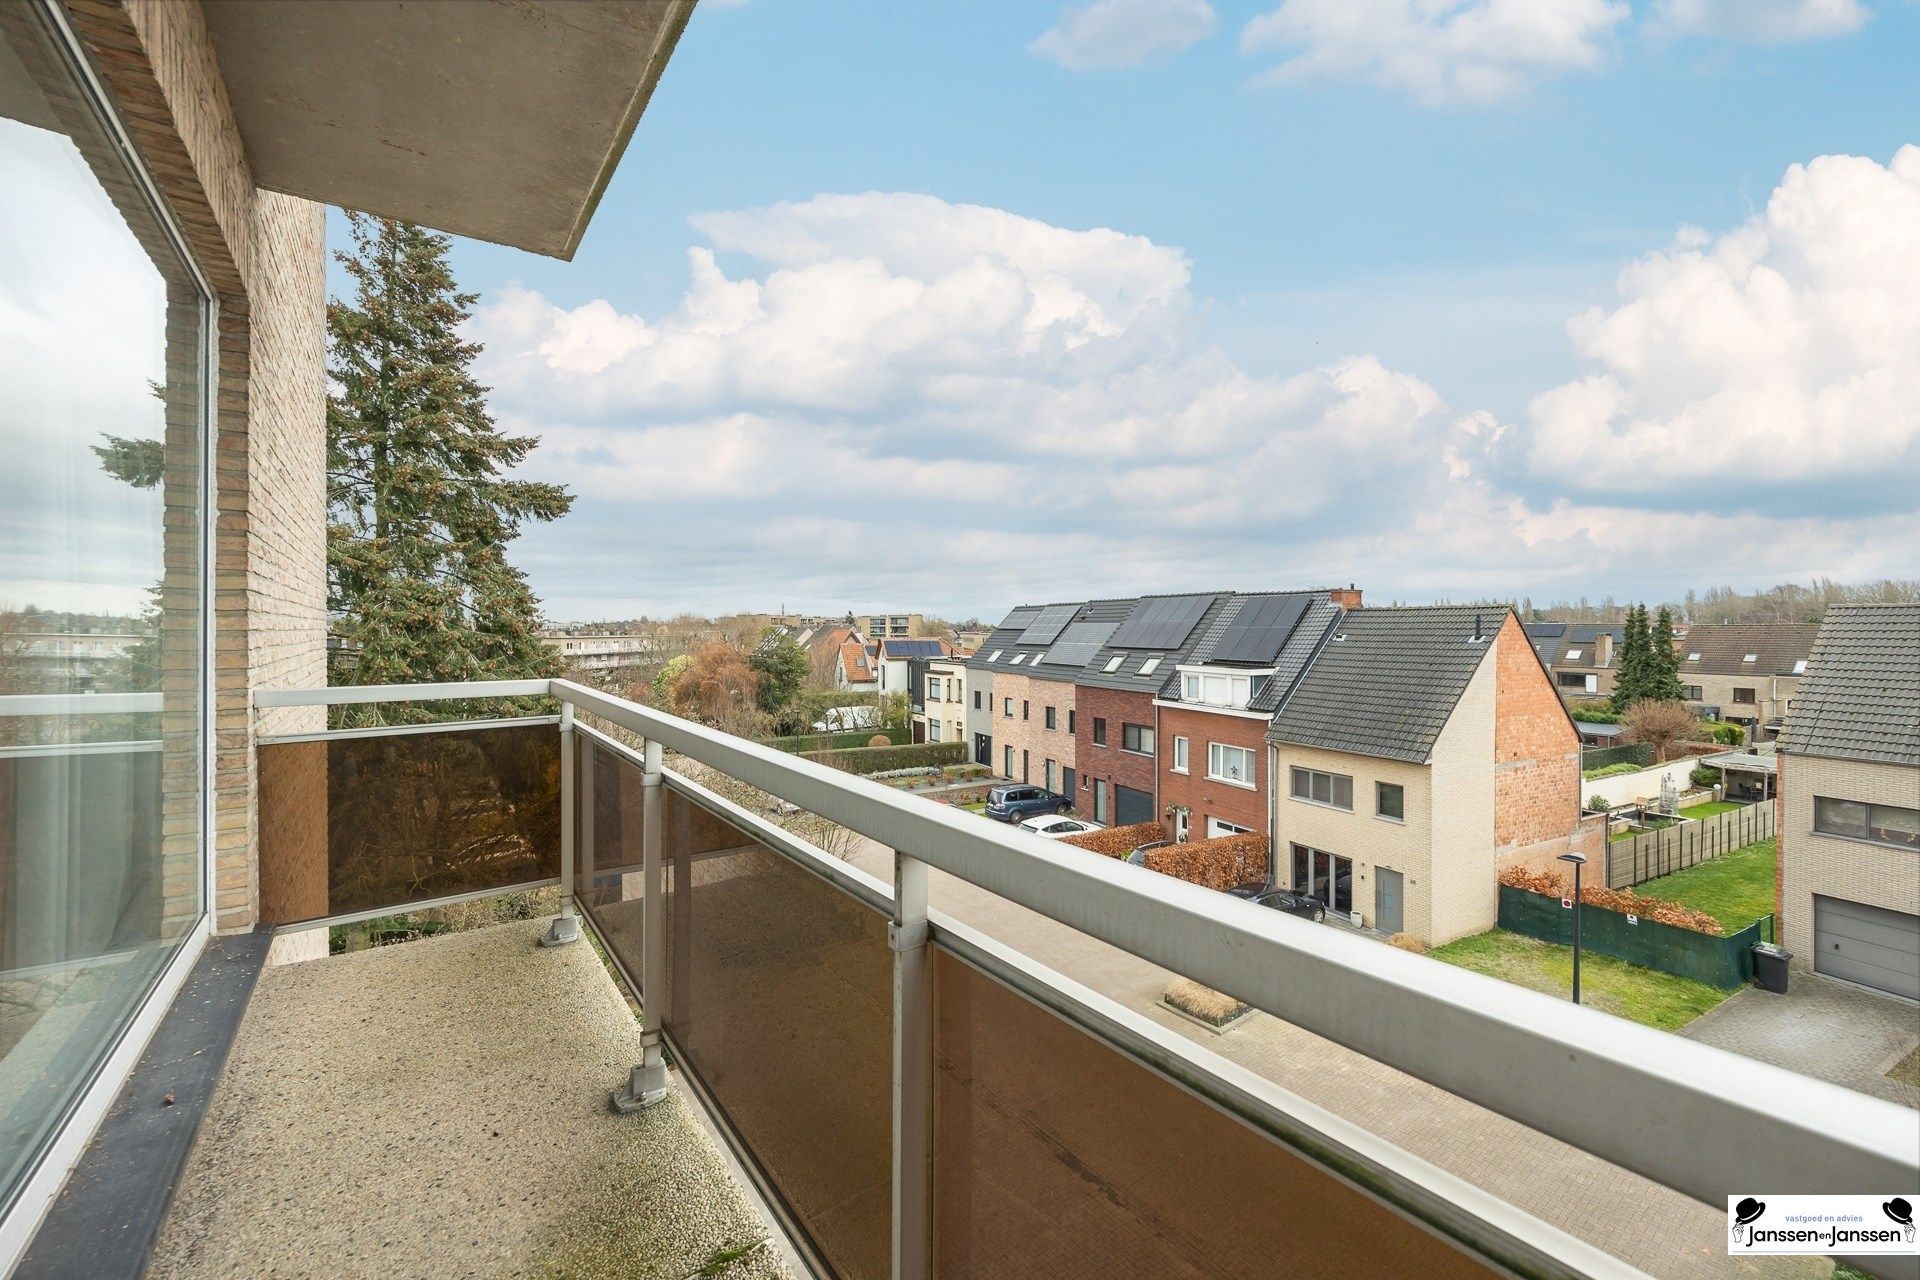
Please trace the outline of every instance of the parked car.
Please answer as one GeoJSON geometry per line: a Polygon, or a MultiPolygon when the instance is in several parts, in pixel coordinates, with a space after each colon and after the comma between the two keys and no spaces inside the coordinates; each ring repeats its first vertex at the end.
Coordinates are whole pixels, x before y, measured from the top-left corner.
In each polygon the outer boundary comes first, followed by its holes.
{"type": "Polygon", "coordinates": [[[989,818],[1004,822],[1017,822],[1029,817],[1062,812],[1070,806],[1065,797],[1044,788],[1022,784],[996,786],[990,790],[984,812],[989,818]]]}
{"type": "Polygon", "coordinates": [[[1127,856],[1125,861],[1131,865],[1142,867],[1147,866],[1147,856],[1150,851],[1171,846],[1173,841],[1164,839],[1148,842],[1134,848],[1127,856]]]}
{"type": "Polygon", "coordinates": [[[1061,815],[1049,815],[1027,819],[1019,823],[1020,828],[1050,839],[1058,839],[1073,835],[1104,829],[1104,825],[1061,815]]]}
{"type": "Polygon", "coordinates": [[[1326,906],[1318,899],[1290,889],[1279,889],[1263,882],[1233,886],[1227,893],[1251,901],[1258,905],[1281,911],[1317,922],[1325,920],[1326,906]]]}

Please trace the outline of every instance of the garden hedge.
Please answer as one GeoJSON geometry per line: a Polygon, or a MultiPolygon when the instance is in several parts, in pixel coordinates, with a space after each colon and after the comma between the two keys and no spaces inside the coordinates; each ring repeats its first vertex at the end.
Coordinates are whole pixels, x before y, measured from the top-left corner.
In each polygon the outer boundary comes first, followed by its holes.
{"type": "Polygon", "coordinates": [[[844,771],[863,775],[896,769],[966,763],[968,746],[962,742],[938,742],[833,750],[799,752],[800,756],[844,771]]]}
{"type": "Polygon", "coordinates": [[[777,737],[762,740],[762,744],[785,752],[802,754],[827,751],[865,748],[872,737],[878,735],[884,736],[897,745],[909,743],[911,728],[903,726],[891,729],[865,728],[846,731],[777,737]]]}

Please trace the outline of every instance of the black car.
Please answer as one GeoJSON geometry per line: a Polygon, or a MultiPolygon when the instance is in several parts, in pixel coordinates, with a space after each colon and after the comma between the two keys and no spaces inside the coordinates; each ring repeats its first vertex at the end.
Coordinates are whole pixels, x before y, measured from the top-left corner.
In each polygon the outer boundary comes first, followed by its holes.
{"type": "Polygon", "coordinates": [[[1232,887],[1226,892],[1261,906],[1295,915],[1317,922],[1324,921],[1327,908],[1320,900],[1293,890],[1276,888],[1265,883],[1252,883],[1232,887]]]}

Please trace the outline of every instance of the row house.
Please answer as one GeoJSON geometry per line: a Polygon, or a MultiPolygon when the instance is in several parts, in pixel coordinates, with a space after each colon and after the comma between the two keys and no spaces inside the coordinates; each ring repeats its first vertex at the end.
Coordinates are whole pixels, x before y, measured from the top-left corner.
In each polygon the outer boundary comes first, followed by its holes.
{"type": "Polygon", "coordinates": [[[1572,699],[1609,697],[1614,692],[1619,651],[1624,641],[1623,626],[1586,623],[1541,622],[1525,624],[1524,632],[1562,695],[1572,699]]]}
{"type": "Polygon", "coordinates": [[[870,642],[869,649],[878,692],[882,694],[908,692],[911,679],[911,661],[948,656],[953,648],[947,641],[939,639],[882,637],[870,642]]]}
{"type": "Polygon", "coordinates": [[[935,656],[914,657],[908,660],[912,737],[915,742],[967,742],[968,670],[966,653],[948,652],[935,656]]]}
{"type": "Polygon", "coordinates": [[[1808,665],[1819,628],[1816,624],[1750,624],[1694,625],[1676,639],[1678,674],[1685,700],[1695,709],[1714,718],[1746,726],[1754,741],[1777,738],[1808,665]]]}
{"type": "Polygon", "coordinates": [[[1270,837],[1272,880],[1310,892],[1338,913],[1374,929],[1443,942],[1493,925],[1498,871],[1511,864],[1554,870],[1558,856],[1577,849],[1598,859],[1601,823],[1583,821],[1580,809],[1580,738],[1533,640],[1511,610],[1468,607],[1365,608],[1356,587],[1331,590],[1175,595],[1021,607],[1008,615],[969,665],[976,752],[1007,777],[1061,791],[1080,815],[1117,826],[1158,820],[1177,842],[1253,832],[1270,837]]]}

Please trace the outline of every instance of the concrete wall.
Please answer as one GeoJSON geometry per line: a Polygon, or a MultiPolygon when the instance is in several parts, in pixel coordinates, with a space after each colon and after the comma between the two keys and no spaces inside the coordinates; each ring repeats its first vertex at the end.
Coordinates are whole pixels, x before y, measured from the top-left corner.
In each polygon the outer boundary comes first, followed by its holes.
{"type": "Polygon", "coordinates": [[[1792,755],[1784,771],[1779,812],[1782,850],[1779,873],[1783,944],[1793,953],[1795,966],[1813,967],[1813,896],[1819,894],[1911,914],[1920,914],[1920,858],[1912,851],[1820,834],[1813,830],[1815,796],[1920,808],[1920,768],[1792,755]]]}
{"type": "Polygon", "coordinates": [[[1492,927],[1497,917],[1497,858],[1495,846],[1495,754],[1498,665],[1491,654],[1478,667],[1433,749],[1431,771],[1434,800],[1431,856],[1433,881],[1428,942],[1438,944],[1492,927]]]}
{"type": "Polygon", "coordinates": [[[1671,775],[1682,794],[1691,788],[1690,775],[1699,760],[1694,757],[1687,757],[1632,773],[1581,781],[1580,794],[1583,804],[1586,798],[1599,795],[1615,807],[1636,802],[1657,800],[1661,790],[1661,778],[1671,775]]]}
{"type": "MultiPolygon", "coordinates": [[[[325,684],[324,407],[324,211],[317,204],[256,190],[198,3],[193,0],[68,0],[68,11],[131,135],[186,234],[191,252],[217,293],[215,444],[215,760],[214,764],[216,924],[225,931],[252,927],[257,905],[256,781],[250,696],[252,688],[325,684]]],[[[305,708],[262,720],[268,732],[316,726],[321,713],[305,708]]]]}

